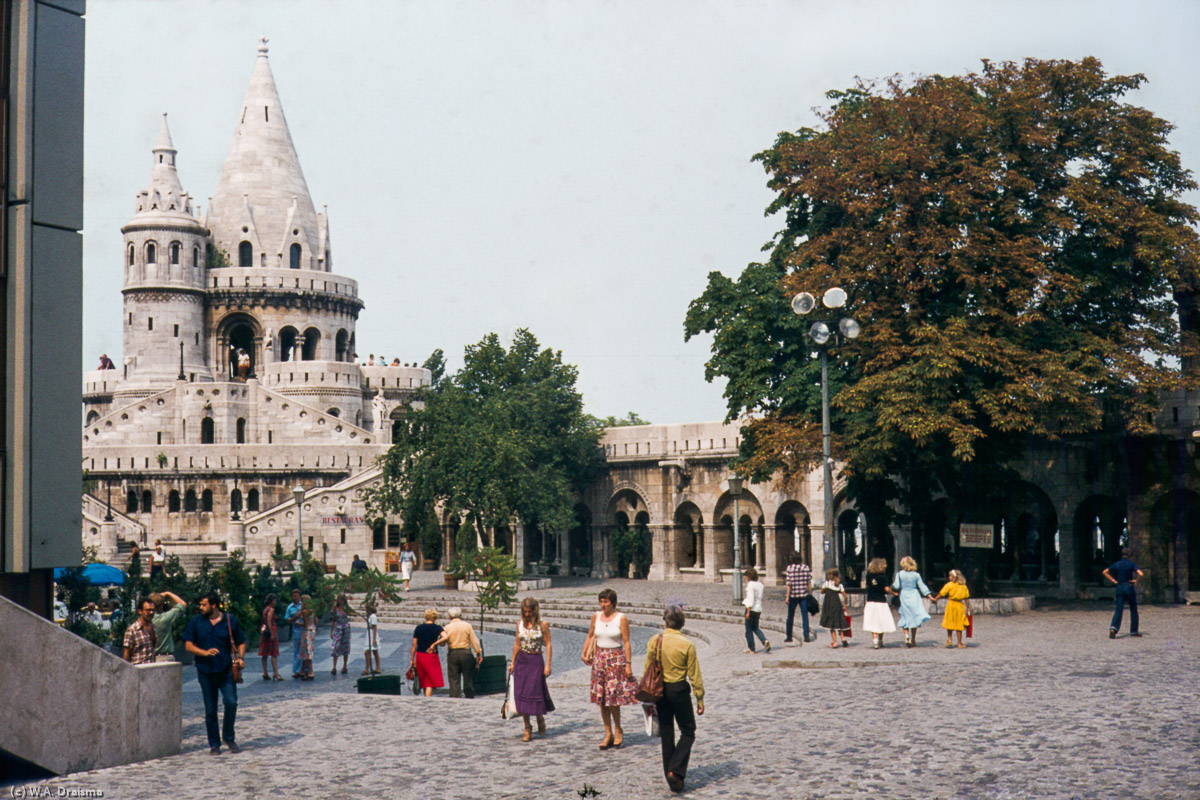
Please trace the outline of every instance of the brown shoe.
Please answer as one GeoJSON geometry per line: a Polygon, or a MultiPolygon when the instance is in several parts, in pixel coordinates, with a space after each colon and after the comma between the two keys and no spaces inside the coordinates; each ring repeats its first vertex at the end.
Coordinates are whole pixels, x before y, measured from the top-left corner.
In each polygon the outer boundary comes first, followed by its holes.
{"type": "Polygon", "coordinates": [[[532,729],[529,727],[525,727],[522,738],[522,742],[527,742],[531,741],[532,735],[532,729]]]}
{"type": "Polygon", "coordinates": [[[537,732],[539,736],[544,736],[546,732],[546,724],[543,718],[539,717],[537,720],[537,732]]]}

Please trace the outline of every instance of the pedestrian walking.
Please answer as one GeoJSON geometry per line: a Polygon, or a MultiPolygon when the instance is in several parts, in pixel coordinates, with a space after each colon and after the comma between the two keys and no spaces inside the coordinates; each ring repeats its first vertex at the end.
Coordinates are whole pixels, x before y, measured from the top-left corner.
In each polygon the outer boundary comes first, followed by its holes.
{"type": "Polygon", "coordinates": [[[436,647],[444,632],[443,626],[437,625],[438,611],[431,607],[424,611],[424,622],[415,627],[411,649],[410,668],[414,669],[421,689],[426,697],[431,697],[435,688],[440,688],[445,685],[443,681],[441,663],[436,651],[436,647]]]}
{"type": "Polygon", "coordinates": [[[527,597],[521,603],[521,617],[517,624],[512,660],[508,668],[513,680],[513,697],[517,713],[522,716],[524,723],[523,742],[532,739],[531,717],[536,717],[538,735],[544,735],[546,731],[545,715],[556,710],[545,681],[551,675],[552,642],[548,624],[540,618],[540,606],[535,598],[527,597]]]}
{"type": "Polygon", "coordinates": [[[874,558],[869,562],[866,579],[866,599],[863,618],[863,630],[872,633],[874,650],[883,647],[883,635],[897,630],[887,599],[887,594],[896,594],[886,579],[887,562],[882,558],[874,558]]]}
{"type": "Polygon", "coordinates": [[[278,661],[279,651],[276,606],[278,596],[274,593],[269,593],[266,597],[260,623],[260,645],[258,654],[262,660],[262,680],[282,681],[283,679],[278,670],[278,661]],[[268,660],[273,673],[268,674],[268,660]]]}
{"type": "Polygon", "coordinates": [[[1137,606],[1136,587],[1137,581],[1145,574],[1136,565],[1132,558],[1132,552],[1125,548],[1122,552],[1122,558],[1104,570],[1102,574],[1115,585],[1115,608],[1109,631],[1109,638],[1114,640],[1120,628],[1125,604],[1129,606],[1131,637],[1141,637],[1139,630],[1139,618],[1137,606]]]}
{"type": "Polygon", "coordinates": [[[411,548],[411,544],[405,542],[400,558],[401,577],[404,583],[404,591],[409,591],[409,585],[416,562],[416,555],[411,548]]]}
{"type": "Polygon", "coordinates": [[[448,644],[447,663],[447,676],[450,696],[455,699],[464,695],[469,699],[474,699],[474,678],[476,669],[483,659],[482,647],[471,625],[461,618],[462,612],[461,607],[451,607],[448,611],[449,622],[428,652],[435,652],[438,645],[448,644]],[[477,654],[472,659],[472,653],[477,654]]]}
{"type": "Polygon", "coordinates": [[[831,636],[831,648],[838,648],[840,638],[840,646],[849,647],[844,632],[847,626],[846,614],[845,610],[848,600],[845,590],[840,581],[840,571],[835,568],[827,571],[825,582],[821,585],[822,596],[820,625],[830,630],[831,636]]]}
{"type": "Polygon", "coordinates": [[[603,750],[622,747],[623,739],[619,707],[626,705],[637,705],[635,681],[633,677],[628,622],[625,615],[617,611],[617,594],[610,588],[604,588],[598,595],[600,610],[594,614],[583,647],[582,660],[592,666],[590,693],[590,701],[599,706],[606,736],[599,746],[603,750]]]}
{"type": "Polygon", "coordinates": [[[336,598],[331,614],[330,632],[333,661],[331,675],[336,676],[338,658],[342,657],[342,674],[347,674],[351,642],[350,614],[354,614],[345,593],[336,598]]]}
{"type": "Polygon", "coordinates": [[[809,642],[809,626],[808,599],[811,593],[812,571],[799,552],[793,551],[789,559],[789,563],[785,571],[786,595],[788,610],[785,644],[793,642],[793,626],[796,609],[800,610],[802,624],[803,642],[809,642]]]}
{"type": "Polygon", "coordinates": [[[743,602],[745,607],[744,620],[747,648],[745,652],[750,653],[755,653],[754,637],[758,638],[763,644],[765,650],[768,654],[771,649],[771,645],[759,627],[759,623],[762,611],[762,602],[764,590],[764,586],[758,579],[757,571],[753,568],[749,568],[743,573],[747,580],[743,602]]]}
{"type": "Polygon", "coordinates": [[[922,624],[931,618],[923,602],[923,598],[931,598],[932,594],[919,574],[917,562],[911,556],[904,556],[900,562],[900,569],[893,581],[892,588],[899,593],[900,605],[899,627],[905,630],[905,643],[908,648],[915,647],[917,631],[922,624]]]}
{"type": "Polygon", "coordinates": [[[300,619],[302,624],[299,651],[301,663],[301,680],[314,681],[313,663],[315,651],[315,643],[317,620],[311,597],[307,594],[300,597],[301,604],[300,619]]]}
{"type": "Polygon", "coordinates": [[[210,592],[199,601],[199,614],[190,620],[184,632],[185,649],[195,657],[195,665],[204,703],[206,731],[211,755],[220,755],[223,740],[231,753],[239,753],[241,748],[236,744],[235,728],[237,705],[237,691],[233,671],[234,663],[240,669],[244,667],[245,637],[235,617],[221,611],[219,598],[215,592],[210,592]],[[218,693],[224,706],[223,724],[219,730],[217,705],[218,693]]]}
{"type": "Polygon", "coordinates": [[[365,605],[367,634],[366,643],[366,648],[364,652],[365,664],[361,675],[368,675],[381,673],[380,653],[378,639],[378,618],[376,614],[377,609],[373,602],[368,600],[365,605]],[[374,666],[372,669],[372,653],[374,657],[374,666]]]}
{"type": "Polygon", "coordinates": [[[704,715],[704,689],[695,646],[681,633],[686,619],[683,611],[678,605],[667,606],[664,615],[665,630],[648,643],[645,670],[649,669],[653,658],[661,659],[663,678],[663,696],[656,703],[661,742],[663,770],[669,787],[674,793],[683,790],[696,728],[690,695],[694,693],[696,700],[695,715],[704,715]],[[676,724],[679,729],[679,739],[674,738],[676,724]]]}
{"type": "Polygon", "coordinates": [[[947,604],[943,618],[942,626],[946,631],[947,639],[944,647],[953,647],[952,640],[952,632],[957,632],[957,645],[960,649],[966,647],[963,637],[963,632],[967,626],[970,612],[969,599],[969,593],[966,583],[965,575],[960,570],[950,570],[947,583],[943,586],[937,597],[947,597],[947,604]]]}
{"type": "Polygon", "coordinates": [[[156,662],[175,662],[174,653],[176,647],[175,630],[175,622],[185,611],[187,604],[180,596],[165,590],[149,595],[155,606],[155,613],[153,620],[157,640],[156,655],[156,662]],[[165,609],[166,599],[171,599],[173,605],[169,610],[165,609]]]}
{"type": "Polygon", "coordinates": [[[300,650],[303,642],[304,624],[302,613],[301,593],[299,589],[293,589],[291,593],[291,602],[285,610],[285,616],[284,621],[292,626],[292,655],[293,679],[301,679],[303,675],[303,664],[300,655],[300,650]]]}

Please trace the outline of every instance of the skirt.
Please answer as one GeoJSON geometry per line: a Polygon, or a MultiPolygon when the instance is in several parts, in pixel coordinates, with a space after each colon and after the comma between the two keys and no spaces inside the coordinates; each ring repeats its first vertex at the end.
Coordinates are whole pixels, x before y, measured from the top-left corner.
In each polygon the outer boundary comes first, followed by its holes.
{"type": "Polygon", "coordinates": [[[514,661],[512,674],[513,678],[514,700],[518,714],[536,716],[544,715],[556,709],[549,693],[544,673],[545,663],[542,653],[528,653],[521,650],[514,661]]]}
{"type": "Polygon", "coordinates": [[[351,643],[351,626],[347,623],[335,626],[332,633],[332,656],[336,658],[340,656],[349,656],[351,643]]]}
{"type": "Polygon", "coordinates": [[[626,674],[626,663],[623,648],[596,648],[591,677],[590,702],[603,706],[638,705],[635,695],[637,686],[631,677],[626,674]]]}
{"type": "Polygon", "coordinates": [[[821,604],[821,612],[819,623],[821,627],[832,630],[842,630],[847,628],[845,613],[839,594],[835,592],[825,592],[821,604]]]}
{"type": "Polygon", "coordinates": [[[314,659],[315,645],[315,628],[305,628],[301,636],[299,650],[299,658],[303,661],[310,661],[314,659]]]}
{"type": "Polygon", "coordinates": [[[261,636],[258,654],[261,657],[279,657],[278,639],[270,635],[269,631],[261,636]]]}
{"type": "Polygon", "coordinates": [[[427,653],[417,652],[415,656],[415,664],[420,688],[440,688],[444,686],[441,664],[438,654],[432,653],[427,653]]]}
{"type": "Polygon", "coordinates": [[[951,600],[946,603],[942,627],[949,631],[964,631],[967,625],[967,615],[965,605],[962,601],[951,600]]]}
{"type": "Polygon", "coordinates": [[[879,634],[895,632],[896,626],[890,608],[886,602],[867,602],[864,609],[863,628],[866,632],[879,634]]]}
{"type": "Polygon", "coordinates": [[[407,581],[411,579],[413,567],[412,562],[404,561],[401,564],[401,579],[407,581]]]}

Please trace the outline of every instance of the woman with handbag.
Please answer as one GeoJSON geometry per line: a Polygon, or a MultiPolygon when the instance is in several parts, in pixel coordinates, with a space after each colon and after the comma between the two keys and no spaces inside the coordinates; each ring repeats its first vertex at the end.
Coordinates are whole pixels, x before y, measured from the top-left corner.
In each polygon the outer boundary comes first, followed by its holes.
{"type": "Polygon", "coordinates": [[[610,588],[605,588],[598,595],[600,611],[594,614],[583,648],[582,661],[592,666],[590,697],[591,702],[599,705],[606,735],[598,747],[603,750],[621,747],[623,742],[620,714],[620,707],[624,705],[637,705],[636,686],[633,678],[631,662],[631,650],[628,622],[624,614],[617,611],[617,594],[610,588]]]}
{"type": "Polygon", "coordinates": [[[645,672],[650,673],[656,660],[661,665],[662,681],[662,696],[656,702],[664,774],[670,790],[677,793],[684,788],[684,783],[695,735],[695,722],[690,695],[694,692],[696,699],[695,715],[704,715],[704,690],[695,646],[681,633],[686,619],[683,610],[675,605],[668,607],[664,614],[665,631],[651,640],[648,645],[645,672]],[[675,725],[679,727],[679,740],[675,739],[675,725]]]}
{"type": "Polygon", "coordinates": [[[916,631],[923,623],[931,618],[924,605],[923,598],[931,597],[931,593],[917,570],[917,562],[910,556],[904,556],[900,562],[900,570],[893,579],[892,588],[899,592],[900,606],[899,626],[905,630],[906,640],[906,647],[911,648],[915,646],[916,631]]]}
{"type": "Polygon", "coordinates": [[[432,697],[434,689],[444,686],[440,659],[436,651],[436,644],[444,632],[444,628],[436,623],[439,615],[435,608],[431,607],[424,611],[424,623],[417,625],[414,630],[411,651],[409,672],[414,673],[417,679],[425,697],[432,697]],[[435,652],[428,652],[431,648],[435,652]]]}
{"type": "Polygon", "coordinates": [[[546,731],[544,715],[556,710],[548,690],[546,679],[551,673],[551,634],[548,624],[540,618],[540,607],[536,598],[526,597],[521,604],[521,618],[518,623],[509,670],[513,684],[513,698],[516,712],[522,716],[524,723],[523,741],[528,742],[532,739],[531,715],[536,717],[538,735],[544,735],[546,731]]]}

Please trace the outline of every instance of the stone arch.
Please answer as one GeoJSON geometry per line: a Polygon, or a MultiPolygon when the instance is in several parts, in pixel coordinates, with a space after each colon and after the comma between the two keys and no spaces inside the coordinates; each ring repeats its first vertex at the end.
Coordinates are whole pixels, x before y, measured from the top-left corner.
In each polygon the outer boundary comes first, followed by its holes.
{"type": "Polygon", "coordinates": [[[151,490],[147,489],[141,493],[141,504],[140,509],[141,513],[151,513],[153,505],[153,494],[151,490]]]}
{"type": "Polygon", "coordinates": [[[200,430],[200,444],[211,444],[215,443],[215,421],[211,416],[207,416],[201,419],[200,430]]]}
{"type": "Polygon", "coordinates": [[[204,489],[201,495],[200,508],[201,512],[213,513],[213,492],[209,489],[204,489]]]}
{"type": "Polygon", "coordinates": [[[194,489],[189,488],[185,493],[183,506],[184,512],[193,512],[197,511],[198,501],[197,495],[194,489]]]}
{"type": "Polygon", "coordinates": [[[568,533],[569,561],[577,569],[590,571],[593,565],[592,518],[592,513],[589,507],[583,503],[577,503],[574,508],[575,523],[568,533]]]}
{"type": "Polygon", "coordinates": [[[242,511],[243,500],[242,495],[240,490],[235,488],[230,492],[230,511],[233,513],[237,513],[242,511]]]}
{"type": "Polygon", "coordinates": [[[126,498],[126,513],[129,514],[137,513],[139,501],[137,492],[131,488],[127,493],[126,498]]]}
{"type": "Polygon", "coordinates": [[[345,329],[339,329],[335,337],[335,360],[339,362],[347,362],[351,360],[349,352],[349,335],[345,329]]]}
{"type": "Polygon", "coordinates": [[[1150,573],[1152,594],[1173,602],[1183,601],[1183,592],[1200,591],[1200,496],[1195,490],[1173,487],[1152,505],[1150,534],[1146,542],[1150,552],[1134,552],[1134,558],[1140,566],[1147,565],[1153,567],[1150,573]]]}
{"type": "Polygon", "coordinates": [[[1122,536],[1126,530],[1126,509],[1115,497],[1102,495],[1090,495],[1077,506],[1073,516],[1073,542],[1077,568],[1076,580],[1078,584],[1107,584],[1101,572],[1120,558],[1122,536]]]}
{"type": "Polygon", "coordinates": [[[251,488],[247,494],[247,501],[246,506],[248,511],[257,512],[260,510],[260,494],[258,488],[251,488]]]}
{"type": "MultiPolygon", "coordinates": [[[[994,541],[990,554],[989,574],[996,579],[1014,581],[1058,581],[1058,519],[1052,501],[1041,488],[1031,483],[1022,481],[1016,485],[1003,504],[999,532],[994,541]]],[[[974,569],[965,562],[973,553],[961,552],[958,559],[970,580],[974,569]]]]}
{"type": "Polygon", "coordinates": [[[398,442],[403,435],[405,429],[404,425],[404,421],[406,414],[406,408],[402,405],[397,405],[391,412],[389,417],[391,421],[391,443],[398,442]]]}
{"type": "Polygon", "coordinates": [[[237,378],[237,352],[239,348],[251,356],[248,377],[255,377],[261,358],[259,349],[262,338],[262,329],[260,323],[253,315],[243,312],[233,312],[222,318],[215,327],[216,334],[215,341],[218,357],[216,361],[221,364],[228,379],[237,378]]]}
{"type": "Polygon", "coordinates": [[[704,569],[704,542],[703,515],[697,505],[690,501],[685,501],[676,508],[673,520],[674,534],[674,550],[668,554],[668,560],[674,563],[678,569],[704,569]]]}
{"type": "Polygon", "coordinates": [[[90,426],[94,424],[100,417],[100,413],[93,409],[94,410],[89,411],[87,415],[85,425],[90,426]]]}
{"type": "Polygon", "coordinates": [[[178,490],[172,489],[168,495],[168,513],[178,513],[181,509],[181,498],[178,490]]]}
{"type": "Polygon", "coordinates": [[[321,333],[319,329],[315,327],[309,327],[304,331],[303,340],[302,359],[305,361],[312,361],[319,360],[320,352],[321,333]]]}
{"type": "Polygon", "coordinates": [[[148,240],[145,244],[144,250],[145,254],[145,263],[150,264],[155,264],[157,256],[157,247],[156,242],[152,240],[148,240]]]}
{"type": "Polygon", "coordinates": [[[281,362],[286,362],[298,360],[296,349],[296,344],[299,337],[299,331],[294,327],[289,325],[282,328],[279,332],[279,349],[278,360],[281,362]]]}
{"type": "Polygon", "coordinates": [[[775,538],[776,562],[781,569],[785,567],[793,550],[798,551],[806,564],[813,566],[815,555],[812,549],[811,517],[805,506],[796,500],[790,499],[783,503],[777,511],[775,517],[776,534],[775,538]]]}
{"type": "MultiPolygon", "coordinates": [[[[751,544],[756,532],[760,550],[763,542],[762,532],[764,515],[760,501],[749,487],[744,487],[737,499],[738,531],[740,542],[740,562],[743,569],[758,563],[759,554],[751,544]]],[[[733,495],[726,491],[719,498],[714,508],[714,554],[717,570],[732,571],[734,563],[734,550],[733,545],[734,529],[733,518],[735,504],[733,495]]]]}

